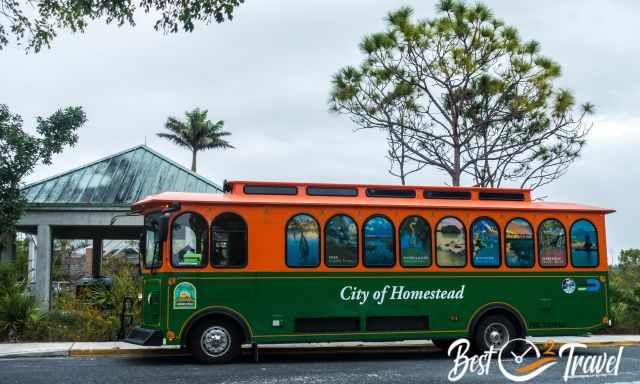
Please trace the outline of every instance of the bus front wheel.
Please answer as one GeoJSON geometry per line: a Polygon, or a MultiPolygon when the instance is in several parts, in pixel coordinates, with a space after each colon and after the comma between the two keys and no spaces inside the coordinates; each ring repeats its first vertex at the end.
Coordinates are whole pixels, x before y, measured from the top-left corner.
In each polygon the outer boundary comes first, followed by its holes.
{"type": "Polygon", "coordinates": [[[210,364],[227,362],[239,355],[241,347],[240,334],[236,327],[230,322],[220,319],[210,319],[200,322],[190,334],[190,345],[193,356],[200,362],[210,364]]]}
{"type": "Polygon", "coordinates": [[[487,351],[492,347],[496,352],[506,347],[506,351],[502,352],[508,354],[514,348],[514,343],[509,343],[510,340],[518,337],[516,334],[516,328],[512,321],[502,315],[496,314],[486,316],[480,319],[475,329],[473,336],[474,345],[476,350],[481,353],[487,351]]]}

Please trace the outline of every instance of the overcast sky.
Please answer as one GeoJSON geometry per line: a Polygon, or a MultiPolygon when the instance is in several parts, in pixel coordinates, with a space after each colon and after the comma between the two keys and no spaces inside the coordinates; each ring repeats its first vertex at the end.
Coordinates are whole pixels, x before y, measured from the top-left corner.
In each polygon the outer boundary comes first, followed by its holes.
{"type": "MultiPolygon", "coordinates": [[[[309,0],[265,1],[249,0],[239,8],[232,23],[201,25],[192,34],[164,35],[153,30],[153,16],[141,15],[136,28],[108,26],[92,22],[86,34],[60,34],[50,50],[28,55],[15,46],[0,52],[0,101],[24,117],[26,128],[32,129],[36,115],[47,116],[62,106],[82,105],[90,121],[81,130],[79,144],[56,157],[52,166],[41,166],[26,180],[32,182],[139,144],[144,143],[189,167],[190,153],[156,137],[168,115],[178,116],[195,107],[208,108],[211,120],[225,119],[225,128],[232,132],[231,142],[238,148],[232,151],[201,153],[198,172],[215,181],[228,179],[300,180],[369,183],[397,183],[388,173],[383,136],[372,132],[353,132],[354,125],[345,117],[328,113],[327,102],[331,77],[340,67],[361,62],[357,45],[364,34],[383,30],[385,14],[405,4],[414,7],[419,18],[434,17],[434,1],[309,0]]],[[[640,215],[638,204],[640,131],[640,55],[639,32],[640,1],[543,1],[527,2],[504,0],[486,2],[498,17],[518,28],[523,38],[539,40],[543,53],[560,63],[564,72],[559,84],[573,90],[579,102],[592,101],[595,105],[594,127],[582,157],[561,180],[534,193],[551,201],[570,201],[598,205],[619,210],[608,218],[608,245],[610,257],[622,248],[640,247],[634,220],[640,215]]],[[[411,184],[441,184],[449,180],[442,174],[428,169],[409,178],[411,184]]]]}

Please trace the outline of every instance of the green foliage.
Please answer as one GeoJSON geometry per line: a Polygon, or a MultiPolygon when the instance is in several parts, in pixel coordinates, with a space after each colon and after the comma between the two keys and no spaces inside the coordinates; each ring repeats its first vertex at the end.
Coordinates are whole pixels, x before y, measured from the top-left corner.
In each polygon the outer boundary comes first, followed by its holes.
{"type": "Polygon", "coordinates": [[[111,311],[104,311],[100,306],[77,299],[70,291],[64,291],[56,297],[56,301],[51,311],[39,322],[26,330],[23,336],[23,340],[36,341],[107,341],[116,340],[119,327],[119,318],[111,311]]]}
{"type": "Polygon", "coordinates": [[[38,308],[33,297],[27,292],[27,281],[21,281],[14,284],[13,288],[0,294],[0,338],[12,341],[16,340],[18,336],[35,325],[42,318],[42,314],[38,308]]]}
{"type": "Polygon", "coordinates": [[[387,15],[387,30],[366,35],[359,46],[364,58],[358,67],[346,66],[334,74],[329,104],[332,111],[348,115],[359,128],[383,130],[387,132],[393,167],[396,162],[402,169],[407,163],[434,167],[449,175],[453,185],[460,185],[462,176],[470,177],[476,185],[497,187],[506,182],[533,188],[549,183],[562,175],[581,152],[590,126],[583,123],[585,116],[593,112],[593,105],[587,103],[579,108],[572,92],[555,87],[555,82],[561,75],[561,66],[540,53],[540,44],[535,41],[525,41],[519,35],[517,29],[502,22],[483,4],[470,5],[458,0],[442,0],[437,7],[438,17],[415,21],[413,8],[403,7],[387,15]],[[554,156],[540,157],[539,153],[552,147],[554,156]]]}
{"type": "Polygon", "coordinates": [[[179,146],[185,147],[192,151],[192,161],[191,170],[196,173],[197,151],[212,149],[224,149],[235,148],[223,138],[232,134],[223,130],[224,121],[220,120],[214,123],[207,119],[208,110],[193,109],[195,110],[185,112],[185,121],[181,121],[174,117],[169,117],[164,127],[171,133],[158,133],[157,135],[170,141],[179,146]]]}
{"type": "Polygon", "coordinates": [[[17,260],[17,262],[0,262],[0,340],[5,340],[14,341],[23,333],[28,329],[32,327],[41,319],[42,315],[37,307],[33,298],[28,292],[28,283],[26,277],[26,263],[22,260],[17,260]]]}
{"type": "Polygon", "coordinates": [[[629,249],[620,251],[619,260],[619,264],[611,267],[610,272],[610,286],[612,294],[612,301],[611,306],[615,328],[618,332],[631,332],[635,333],[640,332],[640,249],[629,249]]]}
{"type": "Polygon", "coordinates": [[[214,20],[219,23],[232,19],[234,10],[245,0],[141,0],[137,3],[130,0],[99,1],[91,0],[41,0],[37,1],[15,0],[0,0],[0,50],[9,44],[12,38],[19,44],[25,43],[27,50],[32,49],[37,52],[44,47],[48,47],[59,31],[64,30],[83,33],[91,20],[102,19],[108,24],[115,23],[119,26],[126,24],[135,26],[134,16],[136,12],[152,13],[159,15],[153,28],[169,33],[175,33],[181,30],[192,32],[196,22],[209,23],[214,20]]]}
{"type": "Polygon", "coordinates": [[[76,297],[74,290],[63,290],[56,294],[53,306],[49,313],[44,314],[39,311],[32,297],[28,294],[26,279],[19,278],[25,274],[19,270],[18,263],[0,263],[0,341],[108,341],[117,340],[120,327],[120,316],[124,297],[134,297],[134,305],[131,312],[134,324],[141,322],[142,306],[137,299],[142,292],[142,278],[136,269],[121,259],[112,266],[115,273],[112,286],[108,288],[100,285],[94,287],[89,291],[88,298],[76,297]]]}
{"type": "Polygon", "coordinates": [[[6,105],[0,103],[0,233],[9,233],[13,231],[13,227],[22,214],[25,202],[20,190],[22,179],[30,174],[38,163],[50,164],[53,155],[60,153],[66,145],[73,146],[77,141],[77,129],[86,122],[86,116],[80,107],[70,107],[63,110],[59,110],[47,118],[38,117],[36,128],[38,136],[34,136],[27,133],[22,129],[23,122],[21,116],[11,113],[6,105]]]}

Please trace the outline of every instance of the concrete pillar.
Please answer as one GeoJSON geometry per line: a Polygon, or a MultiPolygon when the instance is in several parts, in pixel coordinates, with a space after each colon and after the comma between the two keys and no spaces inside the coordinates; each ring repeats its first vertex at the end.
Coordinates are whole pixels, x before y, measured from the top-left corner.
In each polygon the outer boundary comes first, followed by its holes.
{"type": "Polygon", "coordinates": [[[37,234],[37,253],[35,267],[36,267],[35,276],[35,288],[34,290],[36,302],[42,310],[48,311],[50,308],[51,272],[52,262],[52,249],[51,226],[42,224],[38,225],[37,234]]]}
{"type": "Polygon", "coordinates": [[[16,260],[16,249],[15,245],[16,239],[16,233],[14,232],[12,233],[6,233],[0,234],[0,261],[7,262],[16,260]]]}
{"type": "Polygon", "coordinates": [[[36,274],[37,247],[35,236],[29,234],[27,235],[28,247],[28,275],[29,286],[30,292],[33,292],[35,288],[36,274]]]}

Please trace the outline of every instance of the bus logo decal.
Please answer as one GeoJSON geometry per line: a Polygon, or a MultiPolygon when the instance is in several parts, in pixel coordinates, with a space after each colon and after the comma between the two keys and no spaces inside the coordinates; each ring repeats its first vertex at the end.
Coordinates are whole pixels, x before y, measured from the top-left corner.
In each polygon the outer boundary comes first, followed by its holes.
{"type": "Polygon", "coordinates": [[[186,282],[182,282],[175,286],[173,300],[173,309],[196,309],[197,305],[197,291],[195,287],[192,283],[186,282]]]}
{"type": "Polygon", "coordinates": [[[586,284],[586,291],[589,292],[596,292],[600,290],[601,286],[601,284],[599,280],[598,279],[594,279],[590,278],[592,279],[587,279],[586,284]]]}
{"type": "Polygon", "coordinates": [[[575,292],[576,288],[576,283],[573,279],[567,278],[562,281],[562,290],[567,294],[571,294],[575,292]]]}

